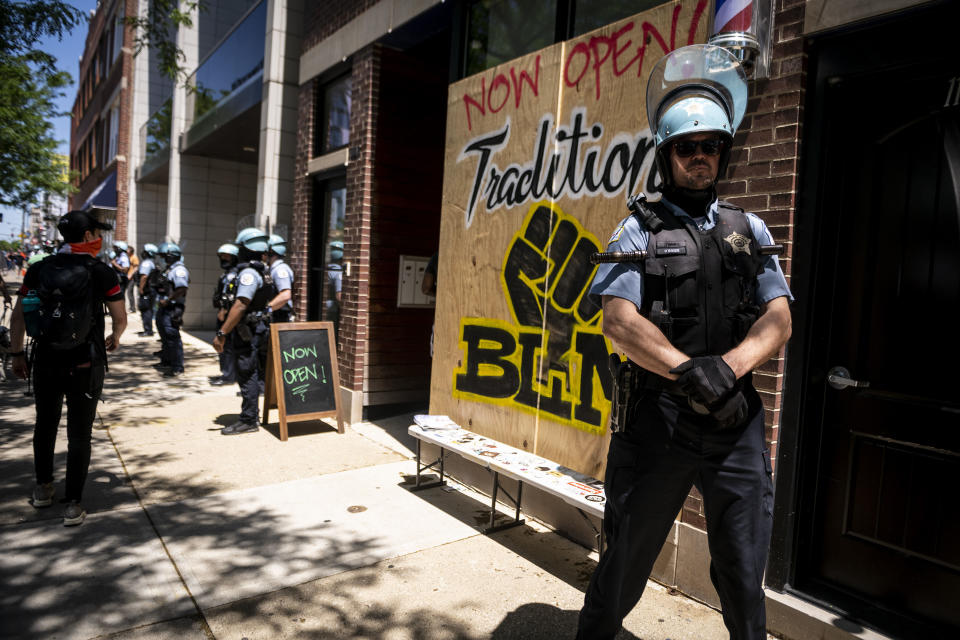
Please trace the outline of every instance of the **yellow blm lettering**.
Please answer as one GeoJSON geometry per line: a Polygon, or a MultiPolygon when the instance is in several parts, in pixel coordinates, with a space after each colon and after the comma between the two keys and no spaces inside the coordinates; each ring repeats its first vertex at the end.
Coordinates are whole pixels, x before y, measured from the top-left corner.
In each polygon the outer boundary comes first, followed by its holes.
{"type": "Polygon", "coordinates": [[[549,368],[539,375],[538,359],[542,358],[549,332],[488,318],[462,318],[460,325],[460,345],[464,355],[462,366],[454,371],[453,390],[454,397],[517,409],[532,414],[597,435],[603,434],[608,420],[612,395],[612,377],[608,362],[612,347],[598,327],[576,327],[570,337],[570,349],[567,355],[570,366],[567,372],[549,368]]]}

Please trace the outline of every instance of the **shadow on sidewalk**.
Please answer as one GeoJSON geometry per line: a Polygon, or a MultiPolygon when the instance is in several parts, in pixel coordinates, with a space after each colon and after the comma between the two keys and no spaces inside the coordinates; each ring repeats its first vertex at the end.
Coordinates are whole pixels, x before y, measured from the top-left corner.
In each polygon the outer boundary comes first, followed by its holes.
{"type": "MultiPolygon", "coordinates": [[[[522,605],[508,614],[489,637],[489,640],[556,640],[562,638],[572,638],[576,631],[579,611],[558,609],[558,607],[541,603],[532,603],[522,605]]],[[[622,628],[615,640],[642,640],[630,632],[622,628]]]]}

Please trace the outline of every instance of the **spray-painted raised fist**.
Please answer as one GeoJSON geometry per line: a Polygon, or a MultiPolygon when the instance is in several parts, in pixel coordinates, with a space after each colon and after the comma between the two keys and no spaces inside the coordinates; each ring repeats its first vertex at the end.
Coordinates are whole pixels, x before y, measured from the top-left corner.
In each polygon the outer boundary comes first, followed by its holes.
{"type": "Polygon", "coordinates": [[[506,253],[502,271],[503,286],[515,320],[519,325],[548,330],[547,358],[550,368],[567,371],[569,355],[572,350],[571,339],[575,325],[586,326],[597,324],[601,310],[589,301],[587,294],[596,267],[590,261],[591,254],[600,250],[598,242],[582,228],[576,219],[565,214],[557,207],[546,204],[539,204],[532,208],[525,222],[506,253]]]}

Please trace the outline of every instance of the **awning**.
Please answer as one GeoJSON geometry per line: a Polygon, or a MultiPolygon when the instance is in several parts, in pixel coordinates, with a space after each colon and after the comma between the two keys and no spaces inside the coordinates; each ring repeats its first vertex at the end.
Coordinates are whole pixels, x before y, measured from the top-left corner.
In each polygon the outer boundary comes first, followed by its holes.
{"type": "Polygon", "coordinates": [[[93,192],[81,208],[82,210],[87,211],[95,209],[117,210],[117,204],[116,171],[112,171],[107,177],[93,192]]]}

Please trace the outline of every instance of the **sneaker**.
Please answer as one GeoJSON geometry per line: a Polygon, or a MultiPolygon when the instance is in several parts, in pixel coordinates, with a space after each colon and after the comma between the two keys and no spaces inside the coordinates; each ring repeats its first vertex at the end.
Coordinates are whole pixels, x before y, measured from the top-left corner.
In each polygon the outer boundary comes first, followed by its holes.
{"type": "Polygon", "coordinates": [[[164,351],[160,350],[152,353],[153,356],[158,357],[162,356],[164,351]]]}
{"type": "Polygon", "coordinates": [[[220,378],[215,378],[210,381],[210,384],[214,386],[219,386],[230,385],[235,384],[235,381],[227,380],[220,378]]]}
{"type": "Polygon", "coordinates": [[[63,513],[63,526],[75,526],[79,525],[85,520],[86,512],[78,502],[72,501],[67,504],[67,505],[63,513]]]}
{"type": "Polygon", "coordinates": [[[36,508],[48,507],[52,504],[52,500],[55,493],[54,485],[51,483],[37,484],[34,490],[32,498],[32,505],[36,508]]]}
{"type": "Polygon", "coordinates": [[[184,369],[169,369],[165,371],[162,374],[164,378],[178,377],[184,374],[184,369]]]}
{"type": "Polygon", "coordinates": [[[232,435],[257,432],[260,427],[256,424],[249,424],[242,422],[237,422],[220,430],[222,435],[232,435]]]}

